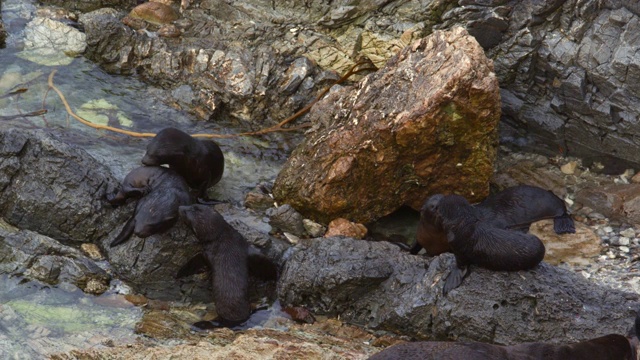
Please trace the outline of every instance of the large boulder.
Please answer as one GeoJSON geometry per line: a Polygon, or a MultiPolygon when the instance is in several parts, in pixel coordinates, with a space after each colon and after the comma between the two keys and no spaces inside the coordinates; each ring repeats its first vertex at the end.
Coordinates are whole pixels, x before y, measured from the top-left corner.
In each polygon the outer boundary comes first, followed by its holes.
{"type": "Polygon", "coordinates": [[[41,130],[23,130],[2,128],[0,132],[0,215],[9,223],[21,229],[27,229],[60,241],[93,242],[103,238],[113,231],[114,225],[125,221],[127,214],[122,210],[114,211],[105,205],[104,197],[106,193],[115,191],[119,184],[106,167],[98,162],[81,148],[69,145],[41,130]]]}
{"type": "MultiPolygon", "coordinates": [[[[610,157],[623,159],[628,166],[640,166],[637,119],[640,113],[637,107],[640,66],[635,55],[640,45],[637,35],[640,22],[640,3],[634,0],[458,0],[383,1],[378,0],[297,2],[288,0],[268,2],[253,0],[236,1],[202,0],[183,11],[186,26],[181,37],[167,40],[136,33],[119,22],[125,11],[114,16],[84,21],[89,45],[86,56],[110,71],[127,73],[135,71],[168,89],[168,100],[204,118],[230,117],[247,121],[254,127],[271,124],[287,117],[310,101],[321,87],[336,78],[326,76],[332,69],[342,74],[360,57],[366,57],[379,67],[406,45],[437,30],[463,26],[475,37],[495,63],[495,71],[502,89],[502,112],[501,139],[506,143],[544,154],[569,154],[586,158],[610,157]],[[307,67],[306,58],[315,63],[307,67]]],[[[78,9],[76,4],[97,3],[93,1],[73,2],[49,1],[78,9]]],[[[102,6],[123,4],[115,0],[99,2],[102,6]]]]}
{"type": "Polygon", "coordinates": [[[530,271],[508,272],[491,271],[472,266],[470,274],[461,285],[446,296],[442,295],[444,280],[454,262],[454,256],[449,253],[430,258],[408,254],[392,244],[342,238],[304,239],[291,250],[279,284],[278,293],[283,306],[302,305],[318,313],[338,315],[342,320],[375,329],[384,329],[422,339],[442,340],[447,339],[471,340],[502,344],[513,344],[532,341],[566,342],[584,340],[611,333],[626,334],[640,305],[640,297],[633,293],[627,293],[596,285],[578,274],[543,263],[530,271]]]}
{"type": "MultiPolygon", "coordinates": [[[[111,170],[79,146],[68,145],[60,139],[68,135],[40,130],[0,129],[0,218],[23,231],[9,236],[0,231],[0,253],[5,254],[0,262],[0,271],[24,275],[50,283],[65,281],[73,283],[86,290],[88,281],[95,278],[107,283],[109,278],[76,250],[68,246],[84,241],[99,245],[118,277],[127,281],[135,291],[156,299],[177,300],[187,298],[209,302],[212,297],[209,277],[198,275],[176,280],[177,271],[202,249],[190,229],[180,222],[168,232],[141,239],[134,236],[124,244],[113,248],[109,246],[134,211],[135,200],[115,209],[104,200],[105,194],[115,192],[119,185],[111,170]]],[[[245,211],[234,210],[230,204],[219,208],[252,245],[254,252],[275,265],[288,246],[268,235],[270,227],[245,211]]],[[[81,143],[87,140],[84,135],[76,132],[72,138],[81,143]]]]}
{"type": "Polygon", "coordinates": [[[640,99],[640,63],[636,54],[640,48],[640,38],[636,35],[640,30],[640,3],[633,0],[591,0],[583,1],[531,0],[491,1],[469,0],[442,15],[443,23],[437,27],[448,27],[463,24],[474,34],[487,50],[487,55],[493,59],[502,90],[503,112],[501,132],[501,139],[507,143],[540,153],[557,155],[567,153],[587,159],[618,158],[625,160],[628,165],[640,166],[637,119],[640,115],[640,111],[636,105],[640,99]]]}
{"type": "Polygon", "coordinates": [[[405,204],[418,210],[430,193],[455,192],[475,201],[488,195],[488,181],[492,174],[497,142],[497,125],[500,114],[499,88],[492,64],[476,41],[463,29],[457,28],[450,31],[436,31],[431,36],[416,41],[390,60],[384,68],[366,77],[354,86],[345,87],[332,93],[314,106],[308,117],[319,128],[309,134],[303,143],[294,151],[277,178],[273,190],[276,199],[291,205],[306,216],[327,222],[337,216],[360,222],[369,222],[392,212],[405,204]]]}

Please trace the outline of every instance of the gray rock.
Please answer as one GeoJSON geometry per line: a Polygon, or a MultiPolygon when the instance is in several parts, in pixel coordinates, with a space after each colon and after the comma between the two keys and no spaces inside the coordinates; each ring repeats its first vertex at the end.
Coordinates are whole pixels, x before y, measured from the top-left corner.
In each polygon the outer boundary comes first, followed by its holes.
{"type": "Polygon", "coordinates": [[[326,227],[309,219],[303,219],[303,225],[305,229],[310,236],[315,238],[323,236],[327,230],[326,227]]]}
{"type": "Polygon", "coordinates": [[[102,8],[109,7],[115,7],[119,6],[126,7],[136,3],[129,0],[101,0],[97,1],[93,0],[81,0],[77,1],[61,0],[43,0],[42,3],[63,7],[73,11],[77,11],[86,12],[91,11],[102,8]]]}
{"type": "Polygon", "coordinates": [[[63,245],[48,237],[26,230],[19,231],[15,230],[12,231],[0,226],[0,273],[28,277],[52,285],[57,285],[61,283],[70,283],[90,293],[101,293],[107,290],[111,277],[103,269],[77,249],[63,245]],[[101,284],[97,289],[94,284],[101,284]]]}
{"type": "Polygon", "coordinates": [[[9,223],[19,228],[34,231],[60,241],[94,242],[105,237],[113,231],[114,224],[125,222],[127,214],[122,210],[111,210],[103,199],[105,194],[115,191],[118,183],[105,166],[99,163],[81,148],[68,145],[41,130],[23,130],[2,128],[0,132],[0,208],[0,215],[9,223]]]}
{"type": "Polygon", "coordinates": [[[336,238],[304,239],[287,253],[287,261],[279,283],[278,294],[283,306],[294,305],[305,306],[314,312],[339,315],[341,320],[375,329],[385,329],[418,338],[471,340],[501,344],[512,344],[531,341],[578,341],[609,333],[627,333],[630,320],[640,306],[640,299],[637,294],[625,293],[596,285],[577,274],[543,263],[533,270],[516,272],[495,272],[475,267],[459,288],[444,297],[442,293],[443,281],[455,259],[450,253],[431,258],[410,255],[389,243],[336,238]]]}
{"type": "MultiPolygon", "coordinates": [[[[250,0],[230,2],[203,0],[183,13],[187,24],[181,38],[166,40],[138,33],[120,23],[124,10],[116,17],[88,16],[83,20],[89,44],[87,56],[111,72],[128,74],[138,69],[150,81],[169,89],[186,84],[192,86],[195,96],[190,110],[203,118],[231,117],[255,124],[271,124],[287,117],[310,101],[319,88],[321,70],[333,70],[343,73],[360,57],[366,57],[379,67],[406,45],[436,30],[462,26],[475,37],[494,61],[502,92],[503,110],[501,136],[504,143],[549,155],[569,153],[586,159],[607,156],[627,167],[640,166],[640,158],[635,150],[640,144],[637,104],[640,91],[640,63],[635,55],[639,48],[640,6],[636,0],[547,0],[383,1],[379,0],[298,2],[287,0],[269,2],[250,0]]],[[[85,10],[107,6],[131,5],[124,1],[76,2],[49,0],[54,4],[85,10]]]]}
{"type": "Polygon", "coordinates": [[[303,236],[305,233],[305,229],[303,223],[303,216],[287,203],[277,208],[270,208],[266,211],[266,215],[269,216],[269,221],[272,226],[281,230],[282,231],[291,233],[297,236],[303,236]]]}

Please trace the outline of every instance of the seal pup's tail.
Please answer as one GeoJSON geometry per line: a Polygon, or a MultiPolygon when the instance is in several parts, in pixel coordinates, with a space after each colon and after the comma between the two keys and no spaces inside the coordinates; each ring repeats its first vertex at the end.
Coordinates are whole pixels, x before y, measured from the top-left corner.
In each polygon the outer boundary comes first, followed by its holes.
{"type": "Polygon", "coordinates": [[[554,218],[554,231],[558,234],[575,233],[575,226],[573,220],[567,212],[559,216],[554,218]]]}

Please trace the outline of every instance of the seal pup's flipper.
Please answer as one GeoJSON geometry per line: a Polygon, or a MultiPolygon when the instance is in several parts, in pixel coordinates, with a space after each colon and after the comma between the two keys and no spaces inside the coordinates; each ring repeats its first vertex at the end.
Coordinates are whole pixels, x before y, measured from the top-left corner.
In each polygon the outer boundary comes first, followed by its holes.
{"type": "Polygon", "coordinates": [[[116,206],[124,204],[128,198],[139,198],[145,195],[149,192],[149,187],[138,188],[127,186],[122,186],[120,190],[114,195],[112,194],[106,195],[106,199],[111,205],[116,206]]]}
{"type": "Polygon", "coordinates": [[[554,231],[558,234],[575,233],[575,227],[573,219],[571,218],[569,214],[566,213],[562,215],[554,218],[554,231]]]}
{"type": "Polygon", "coordinates": [[[200,273],[204,272],[209,270],[209,263],[206,257],[203,253],[198,253],[180,268],[177,273],[176,277],[177,279],[200,273]]]}
{"type": "Polygon", "coordinates": [[[455,266],[450,272],[446,279],[445,284],[443,288],[443,295],[447,295],[450,291],[456,288],[461,284],[464,279],[470,272],[468,266],[461,267],[455,266]]]}
{"type": "Polygon", "coordinates": [[[423,247],[416,241],[418,240],[414,240],[414,243],[409,250],[409,253],[413,255],[417,255],[422,249],[423,247]]]}
{"type": "Polygon", "coordinates": [[[134,231],[136,222],[135,219],[135,212],[134,214],[128,221],[123,228],[118,236],[111,242],[110,247],[114,247],[120,244],[125,242],[130,238],[134,231]]]}
{"type": "Polygon", "coordinates": [[[233,330],[241,330],[243,325],[246,323],[246,320],[237,322],[228,321],[219,317],[215,319],[210,321],[200,321],[192,324],[191,329],[196,331],[200,331],[216,329],[225,327],[233,330]]]}

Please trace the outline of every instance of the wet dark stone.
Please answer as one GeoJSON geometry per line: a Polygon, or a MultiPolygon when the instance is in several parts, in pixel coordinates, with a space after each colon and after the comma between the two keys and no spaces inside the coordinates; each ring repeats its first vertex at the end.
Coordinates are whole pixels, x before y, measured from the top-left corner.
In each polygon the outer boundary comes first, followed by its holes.
{"type": "Polygon", "coordinates": [[[455,339],[507,344],[537,341],[577,341],[611,333],[627,333],[630,320],[640,306],[640,297],[633,293],[626,293],[597,285],[572,272],[542,263],[531,271],[499,272],[473,267],[462,285],[444,297],[442,291],[445,277],[454,261],[453,254],[444,254],[433,258],[411,255],[389,243],[336,238],[304,239],[287,254],[287,261],[279,284],[278,293],[282,306],[304,306],[314,313],[338,315],[341,320],[374,329],[384,329],[418,338],[436,340],[455,339]]]}

